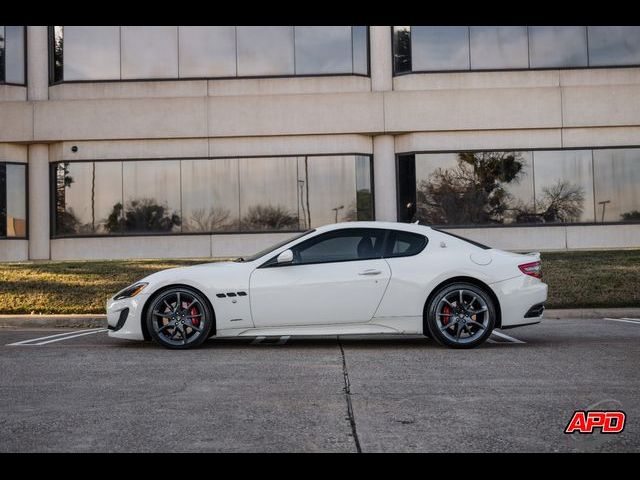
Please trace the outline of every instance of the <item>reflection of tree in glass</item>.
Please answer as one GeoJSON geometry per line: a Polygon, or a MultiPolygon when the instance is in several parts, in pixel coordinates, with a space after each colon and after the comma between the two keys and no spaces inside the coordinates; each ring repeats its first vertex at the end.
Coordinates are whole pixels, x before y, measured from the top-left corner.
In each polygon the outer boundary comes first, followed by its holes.
{"type": "Polygon", "coordinates": [[[74,179],[69,175],[69,162],[59,163],[56,169],[56,191],[55,195],[56,225],[56,234],[66,234],[79,233],[80,228],[80,223],[71,207],[67,208],[65,199],[66,191],[74,183],[74,179]]]}
{"type": "Polygon", "coordinates": [[[351,203],[344,217],[345,221],[368,221],[372,220],[372,196],[370,190],[366,189],[357,190],[356,197],[356,201],[351,203]]]}
{"type": "Polygon", "coordinates": [[[517,213],[516,218],[516,222],[521,223],[552,223],[556,222],[569,223],[579,221],[583,212],[584,196],[584,189],[579,185],[570,183],[569,181],[560,179],[554,184],[548,187],[542,188],[542,197],[536,199],[535,208],[529,205],[521,204],[513,208],[517,213]]]}
{"type": "Polygon", "coordinates": [[[159,205],[152,199],[144,198],[128,201],[123,215],[123,205],[119,202],[115,204],[112,211],[106,220],[105,227],[108,232],[116,233],[121,231],[124,227],[124,231],[161,231],[166,232],[172,230],[174,226],[178,226],[182,223],[180,217],[177,213],[168,211],[167,205],[159,205]]]}
{"type": "Polygon", "coordinates": [[[636,221],[640,221],[640,211],[636,210],[632,210],[634,211],[625,212],[621,214],[621,217],[622,221],[629,221],[627,222],[636,221]]]}
{"type": "Polygon", "coordinates": [[[63,78],[63,30],[63,26],[56,26],[54,36],[54,60],[53,64],[54,70],[54,77],[55,81],[61,81],[63,78]]]}
{"type": "Polygon", "coordinates": [[[524,162],[520,152],[463,152],[458,155],[456,168],[438,168],[426,179],[421,180],[418,185],[416,194],[417,208],[414,220],[418,219],[427,223],[440,224],[473,224],[502,223],[512,197],[503,186],[512,182],[517,183],[524,172],[522,171],[524,162]]]}
{"type": "Polygon", "coordinates": [[[282,206],[261,205],[257,205],[249,208],[247,213],[242,220],[242,228],[245,230],[290,230],[298,227],[298,217],[282,206]]]}
{"type": "Polygon", "coordinates": [[[228,222],[230,215],[230,210],[220,207],[212,207],[209,209],[202,208],[193,210],[189,218],[183,223],[183,231],[188,232],[208,232],[232,229],[234,222],[228,222]]]}

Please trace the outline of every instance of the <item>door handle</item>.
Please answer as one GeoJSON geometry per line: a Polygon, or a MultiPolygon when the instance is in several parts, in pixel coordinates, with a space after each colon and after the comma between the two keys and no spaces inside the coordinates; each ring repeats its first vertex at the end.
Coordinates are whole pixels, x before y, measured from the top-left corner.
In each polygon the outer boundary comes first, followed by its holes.
{"type": "Polygon", "coordinates": [[[367,276],[378,275],[382,273],[382,271],[380,270],[372,269],[368,269],[361,272],[360,271],[359,275],[367,276]]]}

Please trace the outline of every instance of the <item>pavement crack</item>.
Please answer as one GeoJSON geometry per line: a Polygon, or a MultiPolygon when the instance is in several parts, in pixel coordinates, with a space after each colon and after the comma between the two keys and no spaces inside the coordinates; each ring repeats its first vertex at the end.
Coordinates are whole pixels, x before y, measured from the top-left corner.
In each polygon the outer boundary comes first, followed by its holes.
{"type": "Polygon", "coordinates": [[[342,358],[343,370],[344,385],[343,389],[347,405],[347,417],[351,426],[352,436],[353,436],[357,453],[362,453],[362,451],[358,435],[351,397],[351,392],[350,383],[344,350],[339,335],[337,338],[342,358]]]}

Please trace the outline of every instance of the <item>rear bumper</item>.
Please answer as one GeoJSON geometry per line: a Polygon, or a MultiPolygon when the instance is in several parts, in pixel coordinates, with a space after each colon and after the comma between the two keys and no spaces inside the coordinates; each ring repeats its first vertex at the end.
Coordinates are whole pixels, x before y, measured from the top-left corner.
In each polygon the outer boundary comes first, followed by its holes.
{"type": "Polygon", "coordinates": [[[544,308],[543,304],[547,299],[548,285],[539,280],[527,275],[522,275],[511,279],[492,284],[491,286],[499,301],[501,310],[502,328],[508,328],[532,324],[540,322],[542,319],[544,308]]]}

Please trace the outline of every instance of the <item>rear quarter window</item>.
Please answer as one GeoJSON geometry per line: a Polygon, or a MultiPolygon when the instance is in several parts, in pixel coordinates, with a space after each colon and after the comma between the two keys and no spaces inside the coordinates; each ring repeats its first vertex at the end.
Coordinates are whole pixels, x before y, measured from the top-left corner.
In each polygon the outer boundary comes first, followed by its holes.
{"type": "Polygon", "coordinates": [[[426,246],[429,240],[424,235],[403,231],[391,231],[388,240],[385,256],[386,258],[413,256],[421,252],[426,246]]]}

